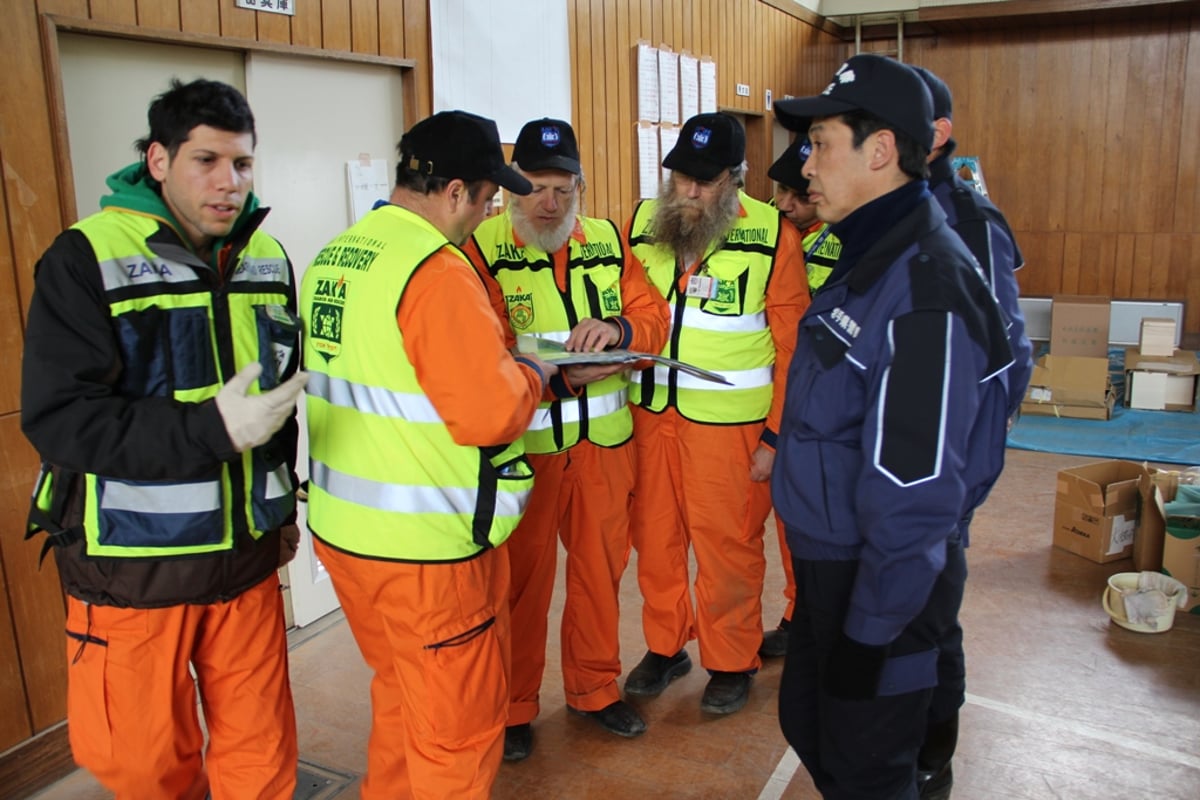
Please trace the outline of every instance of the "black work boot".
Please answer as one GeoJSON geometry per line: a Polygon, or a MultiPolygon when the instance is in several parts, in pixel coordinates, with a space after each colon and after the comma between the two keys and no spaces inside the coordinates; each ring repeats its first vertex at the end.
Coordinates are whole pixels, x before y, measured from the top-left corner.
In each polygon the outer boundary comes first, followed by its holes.
{"type": "Polygon", "coordinates": [[[532,753],[533,743],[532,731],[530,722],[517,725],[505,727],[503,760],[508,761],[520,761],[525,759],[532,753]]]}
{"type": "Polygon", "coordinates": [[[682,649],[673,656],[665,656],[649,651],[627,677],[624,687],[625,693],[640,696],[658,696],[671,681],[688,673],[692,665],[686,649],[682,649]]]}
{"type": "Polygon", "coordinates": [[[638,712],[631,705],[619,699],[602,709],[593,711],[584,711],[568,705],[569,711],[578,715],[591,718],[607,731],[626,738],[633,738],[645,732],[647,726],[638,712]]]}
{"type": "Polygon", "coordinates": [[[789,620],[785,618],[780,621],[776,629],[765,633],[758,654],[763,658],[774,658],[783,656],[787,653],[789,620]]]}
{"type": "Polygon", "coordinates": [[[709,713],[722,715],[734,713],[744,707],[748,699],[752,678],[751,674],[744,672],[728,672],[712,671],[712,675],[703,693],[700,705],[702,710],[709,713]]]}
{"type": "Polygon", "coordinates": [[[949,800],[953,783],[951,760],[956,749],[959,723],[959,716],[956,710],[949,718],[928,725],[923,743],[918,755],[918,763],[917,786],[920,800],[949,800]]]}

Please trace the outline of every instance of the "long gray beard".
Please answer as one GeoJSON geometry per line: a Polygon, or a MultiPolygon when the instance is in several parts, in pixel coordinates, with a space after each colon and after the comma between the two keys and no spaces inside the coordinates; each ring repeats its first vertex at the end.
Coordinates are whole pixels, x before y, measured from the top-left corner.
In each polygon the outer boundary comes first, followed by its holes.
{"type": "Polygon", "coordinates": [[[688,212],[692,207],[686,199],[677,196],[672,185],[668,182],[660,188],[659,202],[650,226],[655,243],[669,248],[686,262],[690,263],[700,257],[711,244],[724,237],[733,226],[739,213],[740,203],[735,184],[727,184],[722,193],[714,202],[704,207],[697,218],[688,212]]]}
{"type": "Polygon", "coordinates": [[[577,194],[572,197],[570,209],[564,218],[554,227],[548,230],[538,230],[528,216],[514,203],[510,203],[509,211],[514,231],[523,242],[549,254],[558,252],[568,241],[575,227],[579,204],[577,194]]]}

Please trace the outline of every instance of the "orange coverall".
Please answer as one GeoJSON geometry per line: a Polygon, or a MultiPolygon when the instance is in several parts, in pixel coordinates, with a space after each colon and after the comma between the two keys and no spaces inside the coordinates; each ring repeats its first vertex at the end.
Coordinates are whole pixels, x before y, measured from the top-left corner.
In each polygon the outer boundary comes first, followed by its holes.
{"type": "Polygon", "coordinates": [[[273,574],[228,602],[146,609],[93,605],[68,595],[66,629],[89,639],[67,638],[67,656],[73,672],[68,687],[69,739],[75,759],[120,800],[155,797],[201,800],[210,791],[217,800],[251,797],[291,800],[295,788],[297,751],[294,710],[289,682],[282,597],[277,576],[273,574]],[[197,712],[196,689],[187,664],[191,661],[205,701],[204,713],[209,735],[207,754],[197,712]]]}
{"type": "MultiPolygon", "coordinates": [[[[501,761],[509,691],[508,563],[502,546],[466,561],[449,563],[404,563],[363,558],[337,550],[316,539],[316,552],[328,569],[356,642],[372,671],[372,729],[368,745],[368,769],[360,790],[363,800],[403,798],[488,798],[501,761]],[[429,647],[454,638],[453,646],[429,647]],[[494,616],[492,626],[476,630],[494,616]]],[[[396,314],[408,357],[423,389],[458,444],[485,446],[517,440],[528,426],[544,387],[539,372],[514,361],[504,346],[504,335],[475,273],[456,256],[442,250],[413,274],[396,314]]]]}
{"type": "MultiPolygon", "coordinates": [[[[565,452],[528,455],[536,476],[527,511],[505,547],[511,564],[512,672],[508,726],[531,722],[539,713],[539,693],[545,668],[548,619],[556,572],[558,536],[566,551],[566,597],[561,624],[562,665],[564,692],[568,706],[585,711],[600,710],[621,698],[616,681],[621,672],[619,652],[619,586],[630,552],[629,506],[635,481],[635,452],[628,442],[616,447],[601,447],[584,439],[565,452]]],[[[665,343],[670,324],[667,304],[647,280],[643,265],[628,251],[620,285],[623,316],[633,333],[625,348],[657,353],[665,343]]],[[[509,348],[516,345],[501,287],[487,271],[473,240],[465,248],[484,281],[495,312],[505,328],[509,348]]],[[[568,285],[568,244],[552,255],[556,284],[565,297],[568,285]]],[[[578,223],[572,237],[581,242],[585,239],[578,223]]],[[[556,399],[548,388],[543,400],[556,399]]]]}
{"type": "MultiPolygon", "coordinates": [[[[776,351],[772,404],[766,421],[732,426],[687,421],[673,406],[658,414],[633,406],[639,477],[632,509],[632,528],[643,607],[643,630],[649,650],[662,655],[675,655],[690,639],[699,638],[701,666],[713,671],[736,672],[756,670],[761,664],[757,652],[762,640],[761,597],[765,568],[764,523],[771,510],[770,481],[756,482],[750,479],[751,459],[765,432],[778,433],[788,371],[800,320],[810,301],[799,235],[792,225],[782,224],[773,272],[765,292],[765,310],[776,351]],[[695,601],[689,590],[688,545],[696,557],[695,601]]],[[[679,297],[686,297],[687,278],[698,266],[692,263],[679,278],[679,297]]]]}

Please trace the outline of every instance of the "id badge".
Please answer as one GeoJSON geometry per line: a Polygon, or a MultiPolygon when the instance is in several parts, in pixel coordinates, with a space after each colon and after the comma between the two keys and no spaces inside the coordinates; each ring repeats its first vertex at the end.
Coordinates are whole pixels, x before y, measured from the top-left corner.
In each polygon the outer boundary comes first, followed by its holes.
{"type": "Polygon", "coordinates": [[[688,281],[686,293],[688,297],[692,297],[708,299],[716,299],[718,285],[716,280],[709,276],[692,275],[688,279],[688,281]]]}

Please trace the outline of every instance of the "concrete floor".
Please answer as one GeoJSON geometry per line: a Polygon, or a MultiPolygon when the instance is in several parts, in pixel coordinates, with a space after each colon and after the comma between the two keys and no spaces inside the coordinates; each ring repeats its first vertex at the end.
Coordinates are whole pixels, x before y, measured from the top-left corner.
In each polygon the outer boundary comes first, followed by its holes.
{"type": "MultiPolygon", "coordinates": [[[[1050,547],[1056,470],[1094,459],[1010,450],[1005,474],[973,524],[969,579],[963,613],[968,664],[968,694],[955,770],[957,800],[1007,800],[1144,798],[1192,800],[1200,796],[1200,616],[1178,617],[1172,631],[1154,635],[1133,633],[1113,625],[1099,606],[1107,576],[1134,569],[1128,559],[1101,565],[1050,547]]],[[[537,798],[806,799],[818,796],[779,732],[775,711],[782,662],[770,661],[756,678],[748,706],[728,718],[703,715],[697,705],[707,677],[698,667],[658,698],[636,702],[650,726],[645,736],[630,741],[613,737],[585,719],[566,713],[559,674],[557,623],[553,623],[533,756],[521,763],[503,765],[492,795],[499,800],[537,798]]],[[[298,715],[301,757],[312,779],[297,798],[356,798],[370,720],[367,673],[340,612],[291,635],[291,671],[298,715]]],[[[641,657],[640,602],[632,563],[623,580],[622,652],[627,670],[641,657]]],[[[783,607],[781,569],[773,530],[768,529],[764,623],[773,627],[783,607]]],[[[79,771],[36,796],[40,800],[90,800],[110,796],[79,771]]],[[[562,604],[561,571],[551,619],[556,621],[562,604]]]]}

